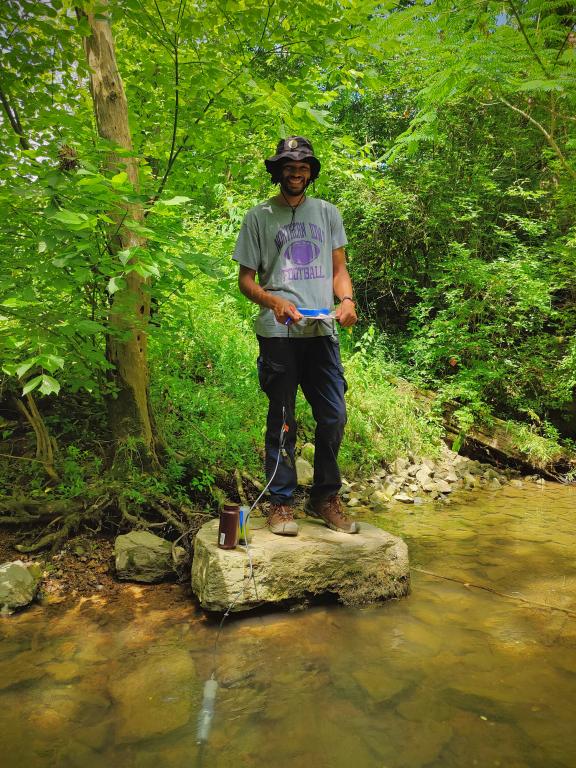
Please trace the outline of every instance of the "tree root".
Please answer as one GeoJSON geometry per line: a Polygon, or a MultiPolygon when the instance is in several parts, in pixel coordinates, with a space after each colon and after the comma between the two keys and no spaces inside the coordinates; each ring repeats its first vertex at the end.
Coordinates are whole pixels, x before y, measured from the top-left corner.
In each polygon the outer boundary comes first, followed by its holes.
{"type": "Polygon", "coordinates": [[[14,497],[0,500],[0,512],[8,514],[0,518],[0,522],[8,525],[24,523],[35,523],[45,520],[49,520],[62,515],[68,514],[72,508],[80,511],[81,505],[74,500],[62,499],[48,501],[42,500],[14,497]]]}
{"type": "Polygon", "coordinates": [[[164,505],[157,501],[150,499],[148,503],[155,511],[177,530],[181,533],[185,533],[187,530],[187,526],[180,520],[164,505]]]}
{"type": "Polygon", "coordinates": [[[16,548],[23,553],[34,553],[49,548],[54,551],[61,547],[67,539],[82,530],[100,530],[104,528],[120,530],[142,529],[146,530],[163,529],[170,539],[176,535],[187,539],[187,549],[191,551],[191,540],[201,526],[211,516],[183,504],[179,501],[157,491],[151,491],[136,502],[127,491],[126,486],[114,480],[102,480],[86,489],[83,498],[43,500],[32,498],[14,497],[0,500],[0,524],[22,530],[22,541],[16,548]]]}
{"type": "Polygon", "coordinates": [[[242,471],[242,477],[246,480],[250,482],[255,488],[261,492],[263,491],[265,486],[259,481],[251,475],[246,471],[242,471]]]}
{"type": "Polygon", "coordinates": [[[38,409],[33,397],[30,393],[26,395],[27,406],[19,398],[13,398],[14,405],[28,422],[34,431],[36,438],[36,459],[42,463],[46,472],[50,479],[57,482],[59,477],[54,464],[54,455],[56,446],[55,441],[49,434],[45,423],[38,409]]]}
{"type": "Polygon", "coordinates": [[[242,505],[247,506],[247,500],[245,492],[243,487],[241,474],[237,468],[235,468],[234,473],[238,494],[242,505]]]}

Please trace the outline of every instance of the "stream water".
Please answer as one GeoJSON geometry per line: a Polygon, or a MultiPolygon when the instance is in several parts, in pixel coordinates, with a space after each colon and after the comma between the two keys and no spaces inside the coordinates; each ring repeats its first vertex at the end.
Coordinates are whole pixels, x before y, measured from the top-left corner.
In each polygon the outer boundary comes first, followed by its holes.
{"type": "Polygon", "coordinates": [[[524,489],[507,488],[446,506],[399,507],[369,520],[406,538],[413,566],[469,585],[413,571],[409,598],[365,609],[330,607],[228,620],[217,647],[218,699],[209,743],[201,755],[196,745],[196,720],[204,682],[211,674],[217,626],[180,596],[180,586],[161,588],[127,587],[129,599],[115,604],[102,597],[78,603],[72,610],[37,607],[0,621],[0,762],[3,768],[116,768],[160,768],[272,766],[276,768],[461,768],[499,766],[506,768],[552,768],[576,765],[576,567],[574,529],[576,489],[549,485],[524,489]],[[564,610],[551,610],[471,586],[480,584],[507,595],[564,610]]]}

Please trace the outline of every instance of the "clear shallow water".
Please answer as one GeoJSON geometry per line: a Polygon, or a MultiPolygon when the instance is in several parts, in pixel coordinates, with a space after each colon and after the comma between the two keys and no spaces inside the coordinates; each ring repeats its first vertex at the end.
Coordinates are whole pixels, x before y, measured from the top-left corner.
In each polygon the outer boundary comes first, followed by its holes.
{"type": "MultiPolygon", "coordinates": [[[[558,611],[544,610],[463,585],[414,572],[411,597],[362,610],[332,607],[228,621],[222,634],[217,656],[219,689],[211,737],[201,762],[195,744],[196,718],[204,682],[211,673],[216,626],[181,597],[177,585],[158,590],[130,587],[129,598],[117,603],[85,602],[68,611],[38,607],[0,622],[0,757],[3,768],[60,766],[149,768],[268,766],[292,768],[468,768],[472,766],[551,768],[576,765],[576,618],[558,611]]],[[[401,507],[371,520],[408,540],[412,566],[576,612],[576,568],[574,528],[576,488],[532,487],[520,490],[510,488],[450,507],[401,507]]]]}

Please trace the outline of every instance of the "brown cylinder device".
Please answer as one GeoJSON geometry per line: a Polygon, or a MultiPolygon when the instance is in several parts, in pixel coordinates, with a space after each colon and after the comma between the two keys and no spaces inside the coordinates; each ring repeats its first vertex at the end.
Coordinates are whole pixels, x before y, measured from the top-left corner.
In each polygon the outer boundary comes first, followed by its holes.
{"type": "Polygon", "coordinates": [[[224,549],[234,549],[238,542],[239,513],[240,509],[239,505],[229,503],[225,503],[220,512],[218,538],[218,547],[224,549]]]}

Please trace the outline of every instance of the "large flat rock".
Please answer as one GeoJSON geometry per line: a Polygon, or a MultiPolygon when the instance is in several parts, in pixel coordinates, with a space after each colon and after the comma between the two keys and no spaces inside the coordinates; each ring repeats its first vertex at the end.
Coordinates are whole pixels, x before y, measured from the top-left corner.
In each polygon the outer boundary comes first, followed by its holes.
{"type": "Polygon", "coordinates": [[[234,550],[222,550],[217,547],[218,519],[203,525],[196,537],[192,573],[192,588],[204,610],[223,612],[235,601],[233,611],[245,611],[260,605],[303,600],[313,597],[336,595],[340,602],[350,605],[362,605],[407,595],[409,591],[409,566],[407,546],[403,540],[369,524],[362,522],[360,532],[353,535],[331,531],[321,521],[299,520],[300,531],[298,537],[285,537],[272,534],[267,528],[253,529],[250,549],[254,568],[253,579],[250,579],[249,558],[244,548],[239,546],[234,550]]]}

